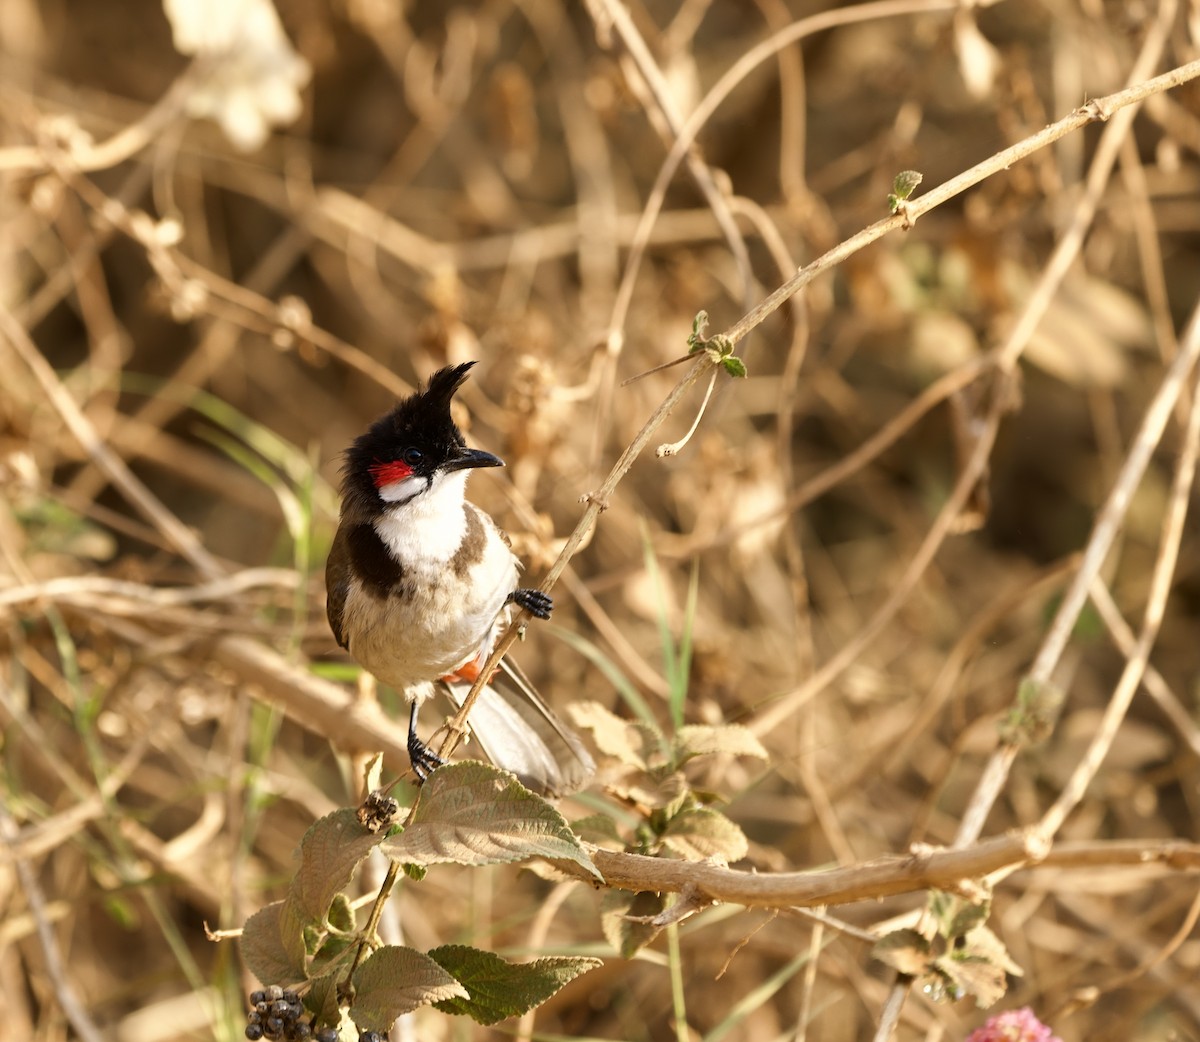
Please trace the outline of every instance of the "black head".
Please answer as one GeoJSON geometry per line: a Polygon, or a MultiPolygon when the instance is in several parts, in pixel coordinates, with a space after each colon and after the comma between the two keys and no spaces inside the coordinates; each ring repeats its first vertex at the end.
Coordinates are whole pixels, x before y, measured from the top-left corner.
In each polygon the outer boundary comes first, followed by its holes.
{"type": "Polygon", "coordinates": [[[426,386],[404,400],[357,438],[347,451],[343,471],[343,513],[375,513],[385,504],[407,502],[428,490],[439,473],[489,466],[503,466],[503,461],[489,453],[469,449],[450,412],[450,402],[475,362],[440,369],[430,377],[426,386]]]}

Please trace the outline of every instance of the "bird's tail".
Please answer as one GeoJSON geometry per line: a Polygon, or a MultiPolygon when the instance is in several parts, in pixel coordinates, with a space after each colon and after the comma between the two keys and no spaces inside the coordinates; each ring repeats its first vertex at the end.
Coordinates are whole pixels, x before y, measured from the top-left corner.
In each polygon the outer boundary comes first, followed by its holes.
{"type": "MultiPolygon", "coordinates": [[[[469,718],[472,733],[492,763],[515,774],[526,787],[544,796],[561,797],[578,791],[588,784],[595,771],[595,764],[579,738],[546,704],[517,665],[505,658],[472,708],[469,718]]],[[[470,683],[456,680],[443,682],[456,705],[462,705],[470,689],[470,683]]]]}

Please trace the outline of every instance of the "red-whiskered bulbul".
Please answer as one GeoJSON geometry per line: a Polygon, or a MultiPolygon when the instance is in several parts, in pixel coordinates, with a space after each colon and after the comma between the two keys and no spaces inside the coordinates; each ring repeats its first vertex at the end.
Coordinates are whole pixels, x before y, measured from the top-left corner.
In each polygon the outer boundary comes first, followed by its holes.
{"type": "MultiPolygon", "coordinates": [[[[515,604],[543,620],[551,615],[552,599],[541,591],[518,587],[518,563],[505,536],[489,515],[465,499],[466,481],[472,469],[505,465],[498,456],[468,446],[451,416],[450,403],[474,362],[437,370],[423,389],[403,400],[356,439],[345,454],[340,521],[326,566],[327,615],[336,640],[370,673],[412,701],[407,749],[419,780],[442,762],[416,735],[417,710],[422,701],[441,685],[461,705],[515,604]]],[[[594,764],[577,737],[555,716],[516,666],[505,658],[471,710],[470,725],[488,758],[536,791],[555,797],[579,790],[593,774],[594,764]]]]}

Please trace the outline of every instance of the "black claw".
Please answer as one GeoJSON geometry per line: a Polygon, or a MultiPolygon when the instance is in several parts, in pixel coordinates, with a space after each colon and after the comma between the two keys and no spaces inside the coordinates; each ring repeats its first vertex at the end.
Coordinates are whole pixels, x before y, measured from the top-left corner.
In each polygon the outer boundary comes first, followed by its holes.
{"type": "Polygon", "coordinates": [[[412,769],[417,778],[419,784],[424,782],[430,773],[447,762],[433,752],[418,736],[416,729],[416,722],[418,706],[414,700],[410,714],[410,723],[407,744],[412,769]]]}
{"type": "Polygon", "coordinates": [[[549,619],[554,604],[551,596],[537,589],[525,588],[517,588],[509,596],[509,601],[526,610],[536,617],[543,620],[549,619]]]}

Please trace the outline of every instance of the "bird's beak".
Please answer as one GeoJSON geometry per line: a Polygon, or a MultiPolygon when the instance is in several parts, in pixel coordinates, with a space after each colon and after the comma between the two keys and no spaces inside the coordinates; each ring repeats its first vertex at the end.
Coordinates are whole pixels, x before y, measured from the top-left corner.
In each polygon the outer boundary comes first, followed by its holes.
{"type": "Polygon", "coordinates": [[[466,448],[461,448],[457,453],[444,463],[440,469],[444,471],[451,471],[491,467],[504,467],[504,461],[497,456],[482,450],[466,448]]]}

